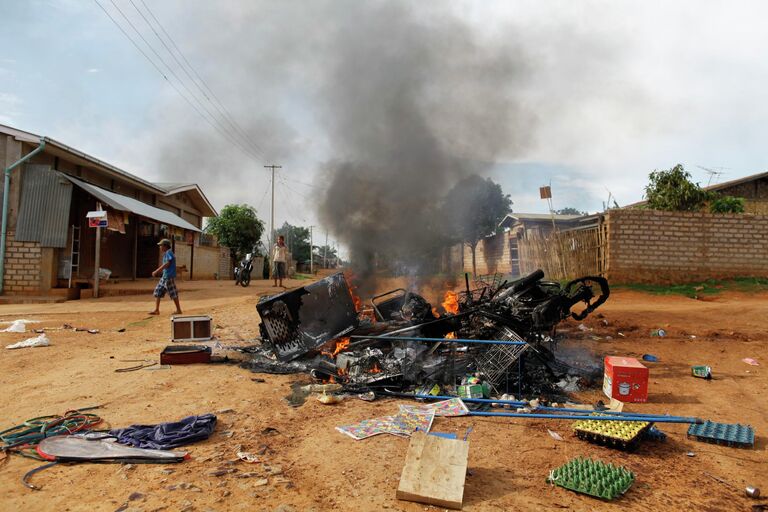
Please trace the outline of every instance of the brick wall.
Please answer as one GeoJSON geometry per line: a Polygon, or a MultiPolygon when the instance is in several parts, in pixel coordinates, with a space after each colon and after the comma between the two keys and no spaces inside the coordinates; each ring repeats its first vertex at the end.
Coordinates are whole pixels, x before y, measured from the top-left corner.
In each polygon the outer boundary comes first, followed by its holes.
{"type": "Polygon", "coordinates": [[[4,293],[9,295],[40,292],[40,271],[42,254],[40,244],[36,242],[15,242],[14,237],[15,233],[9,230],[6,243],[6,251],[4,285],[4,293]]]}
{"type": "Polygon", "coordinates": [[[691,213],[685,212],[667,212],[637,209],[612,210],[607,217],[608,245],[608,277],[613,282],[678,283],[717,278],[768,276],[768,215],[691,213]]]}
{"type": "MultiPolygon", "coordinates": [[[[478,275],[485,275],[497,273],[504,274],[512,273],[512,265],[510,251],[510,237],[514,235],[510,232],[505,232],[484,239],[479,242],[476,249],[476,266],[478,275]]],[[[465,272],[472,272],[472,249],[466,244],[464,244],[464,254],[463,259],[465,272]]]]}

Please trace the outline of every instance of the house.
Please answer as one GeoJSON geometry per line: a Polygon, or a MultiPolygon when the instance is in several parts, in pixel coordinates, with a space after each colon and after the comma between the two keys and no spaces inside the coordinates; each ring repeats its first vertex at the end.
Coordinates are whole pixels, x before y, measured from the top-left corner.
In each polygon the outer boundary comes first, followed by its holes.
{"type": "Polygon", "coordinates": [[[745,198],[745,212],[756,214],[768,214],[768,172],[756,174],[733,180],[705,187],[705,190],[712,191],[724,196],[731,196],[745,198]]]}
{"type": "Polygon", "coordinates": [[[148,278],[161,261],[157,242],[163,238],[171,239],[184,278],[198,279],[213,278],[219,271],[220,248],[201,245],[203,218],[218,215],[198,185],[190,183],[152,183],[58,141],[0,124],[0,165],[6,169],[2,191],[7,208],[3,224],[5,228],[5,253],[0,252],[3,294],[45,295],[58,288],[88,288],[93,284],[97,246],[99,255],[99,267],[109,270],[113,279],[148,278]],[[98,209],[107,212],[107,227],[101,229],[97,244],[96,228],[89,227],[87,213],[98,209]]]}

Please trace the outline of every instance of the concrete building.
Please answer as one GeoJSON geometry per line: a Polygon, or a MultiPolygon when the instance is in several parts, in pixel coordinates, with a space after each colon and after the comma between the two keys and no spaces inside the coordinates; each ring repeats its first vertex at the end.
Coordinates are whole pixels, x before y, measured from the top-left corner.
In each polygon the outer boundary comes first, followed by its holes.
{"type": "Polygon", "coordinates": [[[173,241],[179,269],[183,278],[194,279],[213,278],[219,271],[220,248],[201,245],[203,218],[218,215],[197,184],[177,183],[152,183],[51,138],[43,137],[0,124],[0,164],[4,170],[34,152],[26,161],[9,171],[10,185],[7,192],[3,184],[3,197],[7,194],[6,245],[2,283],[2,294],[46,295],[50,294],[77,295],[72,290],[91,287],[93,283],[97,245],[96,228],[90,228],[86,214],[99,208],[107,212],[108,227],[102,229],[99,244],[99,267],[110,271],[112,279],[134,279],[149,277],[161,260],[157,242],[164,237],[173,241]]]}

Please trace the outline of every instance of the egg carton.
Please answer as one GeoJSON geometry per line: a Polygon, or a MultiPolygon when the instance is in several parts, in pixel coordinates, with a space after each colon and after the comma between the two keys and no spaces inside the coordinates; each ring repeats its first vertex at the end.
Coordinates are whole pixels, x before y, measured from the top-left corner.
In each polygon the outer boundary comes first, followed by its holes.
{"type": "Polygon", "coordinates": [[[579,438],[598,444],[610,447],[622,449],[630,449],[634,448],[652,426],[651,422],[638,421],[608,420],[587,420],[577,421],[573,426],[574,431],[579,438]]]}
{"type": "Polygon", "coordinates": [[[551,471],[547,481],[552,484],[577,492],[589,495],[601,499],[612,500],[626,493],[635,480],[635,474],[626,468],[597,460],[578,457],[551,471]]]}
{"type": "Polygon", "coordinates": [[[754,429],[749,425],[717,423],[708,420],[700,424],[691,424],[688,430],[688,437],[693,438],[699,441],[736,447],[745,448],[750,448],[754,447],[754,429]]]}

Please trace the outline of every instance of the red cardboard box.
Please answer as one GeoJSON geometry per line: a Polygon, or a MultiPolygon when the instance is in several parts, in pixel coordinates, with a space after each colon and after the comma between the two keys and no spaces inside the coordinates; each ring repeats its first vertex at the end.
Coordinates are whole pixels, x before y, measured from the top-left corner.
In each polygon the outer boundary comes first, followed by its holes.
{"type": "Polygon", "coordinates": [[[613,398],[622,402],[647,402],[649,370],[635,358],[615,356],[606,356],[604,362],[604,380],[603,391],[609,398],[613,398]]]}

